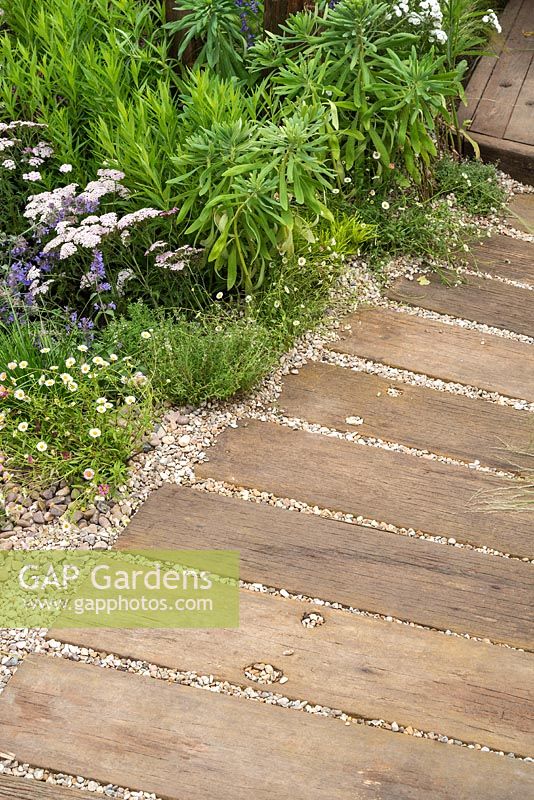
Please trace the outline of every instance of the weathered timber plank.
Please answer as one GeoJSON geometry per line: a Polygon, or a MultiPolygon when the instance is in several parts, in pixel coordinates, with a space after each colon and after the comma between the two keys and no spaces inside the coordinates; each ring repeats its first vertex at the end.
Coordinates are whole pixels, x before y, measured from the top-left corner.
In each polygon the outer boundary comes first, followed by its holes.
{"type": "Polygon", "coordinates": [[[89,795],[59,786],[35,780],[31,780],[20,777],[14,777],[3,774],[0,774],[0,800],[85,800],[89,795]]]}
{"type": "Polygon", "coordinates": [[[473,386],[530,401],[534,401],[534,352],[529,344],[483,334],[479,332],[388,309],[364,308],[346,319],[353,329],[342,336],[341,341],[328,345],[331,350],[377,361],[399,368],[427,374],[432,377],[473,386]]]}
{"type": "Polygon", "coordinates": [[[501,55],[487,83],[474,115],[470,130],[498,138],[503,138],[523,83],[531,62],[532,54],[527,51],[506,49],[501,55]]]}
{"type": "Polygon", "coordinates": [[[452,548],[364,527],[178,486],[166,486],[152,495],[135,516],[117,544],[122,549],[224,549],[240,551],[240,572],[242,579],[349,606],[413,621],[438,628],[463,632],[534,650],[534,611],[531,601],[534,591],[534,578],[530,565],[486,556],[477,552],[452,548]]]}
{"type": "Polygon", "coordinates": [[[359,726],[347,727],[336,720],[323,718],[125,673],[41,656],[30,656],[10,681],[0,701],[0,747],[10,746],[21,760],[48,765],[52,769],[156,793],[169,800],[205,800],[215,789],[219,800],[269,800],[290,797],[299,800],[353,800],[357,798],[388,800],[472,800],[475,796],[491,800],[515,800],[534,791],[534,773],[523,762],[359,726]]]}
{"type": "Polygon", "coordinates": [[[502,36],[492,38],[491,49],[495,55],[490,55],[479,58],[466,87],[466,93],[467,107],[461,104],[458,111],[460,123],[467,119],[472,119],[490,77],[498,62],[497,56],[506,45],[506,34],[510,32],[518,15],[521,10],[522,0],[509,0],[503,12],[499,16],[504,33],[502,36]]]}
{"type": "Polygon", "coordinates": [[[511,471],[534,465],[533,457],[511,453],[512,449],[524,451],[530,441],[534,446],[534,423],[530,415],[513,409],[458,395],[386,380],[378,376],[326,364],[310,362],[296,375],[286,375],[278,404],[284,414],[340,430],[353,431],[363,436],[375,437],[470,462],[477,460],[486,465],[511,471]],[[360,425],[348,422],[351,418],[364,419],[360,425]]]}
{"type": "Polygon", "coordinates": [[[232,630],[112,630],[106,629],[55,631],[50,636],[69,643],[180,670],[186,670],[253,687],[259,686],[245,676],[245,668],[256,663],[271,664],[282,671],[288,682],[271,687],[292,699],[303,699],[370,719],[384,719],[426,730],[438,731],[448,736],[524,755],[534,754],[534,687],[531,681],[534,655],[359,616],[342,611],[313,607],[301,602],[243,590],[240,594],[240,627],[232,630]],[[326,622],[314,629],[306,629],[300,620],[311,610],[320,612],[326,622]],[[293,655],[283,655],[290,648],[293,655]]]}
{"type": "Polygon", "coordinates": [[[462,276],[460,284],[454,284],[459,278],[451,272],[446,274],[447,284],[437,275],[429,275],[429,285],[422,286],[414,279],[402,278],[386,291],[386,296],[397,301],[415,305],[422,308],[530,336],[534,336],[534,293],[528,289],[520,288],[489,279],[472,275],[462,276]]]}
{"type": "Polygon", "coordinates": [[[489,492],[514,482],[458,466],[445,464],[409,455],[283,427],[274,423],[263,423],[252,420],[238,428],[223,432],[216,446],[210,449],[209,461],[198,466],[196,474],[236,485],[264,490],[330,509],[349,513],[481,546],[487,546],[521,557],[532,557],[534,550],[533,536],[534,512],[523,513],[503,512],[486,513],[476,510],[473,496],[478,492],[489,492]]]}
{"type": "Polygon", "coordinates": [[[525,184],[534,184],[534,146],[526,144],[489,136],[479,132],[471,131],[470,134],[479,146],[483,160],[496,162],[503,171],[525,184]]]}
{"type": "MultiPolygon", "coordinates": [[[[479,269],[480,271],[529,284],[534,284],[534,244],[502,235],[498,235],[484,240],[473,248],[469,258],[470,264],[479,269]]],[[[528,206],[524,203],[516,207],[528,212],[528,206]]],[[[515,220],[516,226],[521,224],[516,216],[515,220]]],[[[534,204],[530,213],[534,215],[534,204]]]]}
{"type": "Polygon", "coordinates": [[[532,105],[534,98],[534,57],[533,57],[523,83],[509,121],[503,138],[532,145],[534,145],[534,114],[532,105]]]}
{"type": "Polygon", "coordinates": [[[513,227],[517,229],[531,234],[534,233],[534,193],[528,194],[517,194],[509,204],[506,222],[513,227]]]}

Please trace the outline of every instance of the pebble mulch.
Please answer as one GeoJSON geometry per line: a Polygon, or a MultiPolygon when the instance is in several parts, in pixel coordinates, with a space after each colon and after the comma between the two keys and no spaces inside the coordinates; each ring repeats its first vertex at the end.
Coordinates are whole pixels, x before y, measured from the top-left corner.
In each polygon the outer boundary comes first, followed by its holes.
{"type": "MultiPolygon", "coordinates": [[[[201,407],[176,409],[165,415],[139,454],[132,459],[131,477],[116,501],[105,500],[85,510],[75,510],[70,517],[65,513],[76,498],[66,485],[60,483],[43,492],[27,492],[11,486],[5,498],[9,521],[0,532],[0,549],[46,550],[52,548],[106,549],[111,547],[132,516],[151,492],[168,482],[193,485],[196,489],[238,496],[244,500],[282,506],[299,513],[309,513],[410,536],[428,539],[439,544],[475,550],[489,555],[510,558],[508,554],[486,548],[480,548],[363,518],[306,505],[295,500],[278,498],[268,493],[236,489],[216,481],[195,481],[195,464],[204,459],[206,451],[226,427],[236,427],[243,417],[277,417],[273,405],[279,395],[283,375],[299,370],[308,360],[323,361],[356,370],[382,375],[389,380],[427,386],[438,391],[458,393],[530,412],[534,411],[534,403],[508,398],[473,387],[443,381],[329,351],[328,346],[343,328],[337,319],[363,303],[389,306],[402,313],[413,313],[462,327],[475,328],[482,333],[534,343],[534,339],[487,326],[385,301],[381,296],[379,284],[364,261],[358,260],[349,267],[323,325],[316,331],[305,334],[293,349],[282,358],[279,367],[248,397],[225,403],[208,403],[201,407]]],[[[161,679],[244,697],[325,716],[334,716],[348,724],[364,724],[489,752],[483,744],[467,743],[436,733],[399,726],[395,721],[371,720],[350,717],[339,710],[314,705],[305,700],[292,700],[270,690],[245,688],[192,673],[174,671],[44,639],[45,631],[5,630],[0,632],[0,692],[28,652],[41,652],[95,664],[106,668],[123,669],[161,679]]],[[[128,800],[159,800],[156,795],[99,783],[79,776],[69,776],[17,762],[13,754],[0,754],[0,772],[82,789],[113,798],[128,800]]],[[[326,607],[343,608],[340,604],[321,599],[289,594],[286,590],[241,583],[242,587],[254,591],[266,591],[326,607]]],[[[420,260],[397,259],[390,267],[388,275],[415,275],[426,269],[428,264],[420,260]]],[[[495,219],[476,221],[480,228],[528,241],[534,238],[495,219]]],[[[412,622],[349,608],[345,610],[395,623],[425,628],[412,622]]],[[[510,192],[521,193],[531,191],[506,176],[501,177],[510,192]]],[[[358,443],[375,446],[401,447],[377,440],[358,443]]],[[[251,665],[260,674],[271,674],[267,665],[251,665]]],[[[324,429],[316,431],[327,435],[358,436],[324,429]]],[[[476,638],[460,632],[435,631],[440,634],[476,638]]],[[[414,455],[431,458],[440,458],[434,454],[418,451],[414,455]]],[[[322,615],[308,612],[303,619],[322,615]]],[[[309,425],[305,421],[297,420],[296,425],[309,425]]],[[[475,463],[470,468],[481,468],[475,463]]]]}

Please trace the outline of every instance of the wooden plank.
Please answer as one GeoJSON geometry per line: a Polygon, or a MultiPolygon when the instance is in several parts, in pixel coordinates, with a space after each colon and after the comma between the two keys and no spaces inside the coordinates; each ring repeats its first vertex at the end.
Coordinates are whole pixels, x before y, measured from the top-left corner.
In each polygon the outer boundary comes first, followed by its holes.
{"type": "MultiPolygon", "coordinates": [[[[472,248],[469,258],[469,262],[474,268],[484,272],[520,282],[534,285],[534,244],[529,242],[503,235],[497,235],[483,240],[472,248]]],[[[528,213],[528,204],[519,205],[515,206],[528,213]]],[[[534,218],[534,203],[531,212],[534,218]]],[[[516,216],[515,223],[520,225],[516,216]]]]}
{"type": "Polygon", "coordinates": [[[508,213],[506,219],[506,223],[519,230],[532,234],[534,234],[534,193],[528,194],[517,194],[509,204],[508,213]]]}
{"type": "Polygon", "coordinates": [[[428,275],[429,284],[422,286],[415,280],[401,279],[385,292],[386,296],[397,301],[456,317],[481,323],[498,328],[529,336],[534,336],[534,295],[531,291],[481,277],[473,276],[461,276],[461,283],[454,284],[459,278],[454,272],[446,272],[447,283],[438,275],[428,275]]]}
{"type": "Polygon", "coordinates": [[[532,681],[532,655],[472,641],[308,605],[298,601],[242,590],[240,595],[240,627],[232,630],[111,630],[107,629],[53,631],[51,636],[65,642],[179,670],[185,670],[256,688],[262,686],[246,677],[245,667],[259,663],[270,664],[282,672],[286,682],[267,687],[292,699],[302,699],[369,719],[383,719],[460,739],[524,755],[534,754],[534,685],[532,681]],[[311,611],[320,612],[325,623],[313,629],[305,628],[300,620],[311,611]]]}
{"type": "Polygon", "coordinates": [[[512,29],[516,18],[521,9],[522,0],[509,0],[504,10],[499,16],[500,22],[504,32],[502,36],[494,37],[490,46],[495,55],[490,55],[479,58],[468,82],[466,90],[467,107],[461,104],[458,111],[460,123],[467,119],[472,119],[490,77],[498,62],[497,57],[506,44],[506,33],[512,29]]]}
{"type": "Polygon", "coordinates": [[[491,392],[495,391],[508,396],[534,401],[534,352],[531,345],[490,335],[389,309],[364,308],[345,319],[352,327],[352,331],[342,335],[341,341],[328,345],[331,350],[385,363],[395,367],[421,373],[445,380],[478,387],[491,392]]]}
{"type": "Polygon", "coordinates": [[[166,486],[153,494],[136,515],[117,543],[120,549],[194,549],[198,548],[239,550],[240,554],[240,574],[242,579],[373,612],[389,615],[442,629],[464,632],[528,649],[534,649],[533,575],[530,565],[486,556],[477,552],[446,547],[373,529],[178,486],[166,486]]]}
{"type": "Polygon", "coordinates": [[[493,70],[474,115],[471,130],[477,132],[496,137],[503,138],[526,75],[530,66],[532,55],[529,51],[506,49],[500,56],[497,64],[493,70]]]}
{"type": "Polygon", "coordinates": [[[534,772],[523,762],[361,726],[346,726],[336,720],[306,714],[121,672],[32,654],[22,665],[4,691],[0,705],[0,747],[9,743],[22,761],[45,764],[61,772],[86,775],[101,781],[156,793],[169,800],[204,800],[215,792],[220,800],[267,800],[290,797],[296,800],[353,800],[363,798],[386,800],[469,800],[478,796],[490,800],[515,800],[534,792],[534,772]]]}
{"type": "Polygon", "coordinates": [[[469,133],[474,138],[479,146],[482,158],[486,161],[496,162],[501,169],[524,184],[534,184],[534,146],[493,137],[473,131],[469,133]]]}
{"type": "Polygon", "coordinates": [[[480,460],[484,465],[514,471],[523,467],[532,467],[534,463],[532,456],[521,454],[514,455],[510,449],[524,452],[530,441],[534,447],[534,425],[530,415],[509,408],[459,395],[387,380],[378,376],[326,364],[310,362],[296,375],[286,375],[278,403],[282,412],[291,417],[302,418],[310,422],[345,431],[351,431],[367,437],[375,437],[470,462],[480,460]],[[353,420],[363,420],[362,424],[354,424],[353,420]]]}
{"type": "Polygon", "coordinates": [[[210,449],[209,462],[198,465],[197,474],[241,486],[259,489],[336,511],[341,511],[481,546],[487,546],[518,556],[531,558],[534,554],[533,536],[534,512],[519,514],[512,512],[485,513],[475,510],[474,495],[478,492],[488,492],[507,485],[513,486],[513,482],[466,468],[442,463],[302,431],[295,431],[273,423],[263,423],[252,420],[222,434],[216,446],[210,449]]]}
{"type": "Polygon", "coordinates": [[[503,138],[532,145],[534,145],[534,56],[531,60],[529,69],[526,75],[503,138]]]}
{"type": "Polygon", "coordinates": [[[0,773],[0,800],[83,800],[89,796],[64,787],[31,779],[26,779],[22,777],[14,777],[0,773]]]}

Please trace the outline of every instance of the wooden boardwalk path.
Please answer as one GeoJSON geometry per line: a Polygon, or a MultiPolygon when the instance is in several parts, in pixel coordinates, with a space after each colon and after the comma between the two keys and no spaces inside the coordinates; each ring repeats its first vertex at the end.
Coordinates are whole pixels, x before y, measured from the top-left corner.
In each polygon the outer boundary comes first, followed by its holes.
{"type": "MultiPolygon", "coordinates": [[[[394,729],[377,728],[152,678],[41,655],[28,656],[0,697],[0,751],[13,752],[20,761],[176,800],[203,800],[216,792],[220,800],[468,800],[512,800],[534,796],[534,764],[481,751],[482,747],[529,758],[534,756],[534,539],[534,513],[482,512],[473,497],[479,492],[518,483],[525,462],[512,463],[505,446],[524,447],[534,432],[534,415],[523,407],[534,400],[534,343],[421,315],[418,307],[496,327],[532,334],[534,245],[499,235],[474,251],[482,276],[468,285],[446,290],[439,284],[399,281],[390,294],[411,307],[363,309],[347,320],[351,327],[331,351],[436,378],[440,383],[412,385],[401,372],[391,379],[337,365],[313,362],[285,380],[278,413],[364,438],[362,442],[289,428],[283,423],[249,420],[223,433],[197,475],[350,515],[353,523],[187,487],[167,486],[150,497],[119,542],[120,548],[239,549],[242,580],[286,591],[269,593],[240,589],[240,627],[234,630],[52,631],[51,636],[64,642],[168,668],[209,675],[243,689],[265,689],[288,699],[338,710],[358,720],[382,720],[394,729]],[[257,685],[244,669],[254,663],[273,664],[279,672],[273,685],[257,685]],[[310,629],[301,622],[311,610],[321,614],[322,624],[310,629]],[[488,397],[462,395],[462,385],[494,393],[488,397]],[[493,277],[505,269],[517,284],[512,286],[493,277]],[[311,606],[306,597],[327,602],[311,606]]],[[[78,792],[0,775],[0,800],[68,800],[78,792]]],[[[534,222],[533,194],[517,205],[526,224],[534,222]]]]}
{"type": "Polygon", "coordinates": [[[534,183],[534,127],[532,123],[532,111],[534,104],[534,3],[530,0],[510,0],[502,15],[503,36],[496,49],[500,54],[498,60],[494,55],[483,57],[478,63],[467,86],[466,94],[468,105],[460,109],[460,120],[471,120],[470,133],[479,145],[483,156],[491,160],[498,160],[505,171],[524,183],[534,183]]]}

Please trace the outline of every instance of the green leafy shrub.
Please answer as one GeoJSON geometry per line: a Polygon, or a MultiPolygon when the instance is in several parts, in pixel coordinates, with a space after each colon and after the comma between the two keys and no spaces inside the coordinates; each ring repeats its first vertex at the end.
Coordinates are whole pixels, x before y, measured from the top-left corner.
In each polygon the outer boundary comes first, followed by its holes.
{"type": "Polygon", "coordinates": [[[487,214],[499,212],[505,205],[507,198],[506,192],[499,181],[495,167],[491,164],[485,164],[479,161],[456,161],[446,156],[436,164],[435,177],[437,192],[443,195],[454,194],[457,202],[461,207],[474,214],[487,214]]]}
{"type": "Polygon", "coordinates": [[[63,332],[58,340],[45,331],[13,326],[8,330],[0,330],[0,424],[4,480],[15,479],[31,485],[45,485],[64,479],[70,486],[95,495],[97,485],[104,486],[103,493],[107,494],[110,485],[120,483],[126,476],[128,459],[139,444],[143,432],[148,429],[153,411],[152,393],[146,377],[129,358],[124,360],[108,350],[77,343],[78,339],[63,332]]]}

